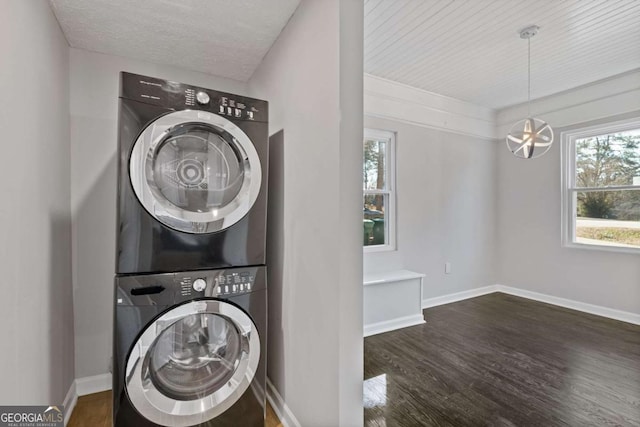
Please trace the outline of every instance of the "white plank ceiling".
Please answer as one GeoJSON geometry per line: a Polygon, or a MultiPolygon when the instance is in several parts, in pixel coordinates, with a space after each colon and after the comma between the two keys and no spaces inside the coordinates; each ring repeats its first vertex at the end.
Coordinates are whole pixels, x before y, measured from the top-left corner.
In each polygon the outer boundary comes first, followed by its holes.
{"type": "Polygon", "coordinates": [[[77,48],[149,61],[155,63],[172,65],[242,81],[247,81],[277,38],[301,0],[271,0],[267,1],[239,0],[49,0],[52,8],[70,45],[77,48]]]}
{"type": "Polygon", "coordinates": [[[380,77],[425,90],[496,109],[523,102],[527,100],[527,41],[519,38],[519,30],[533,24],[540,26],[540,33],[531,39],[532,71],[532,99],[543,97],[640,68],[640,0],[365,0],[365,72],[380,77]]]}

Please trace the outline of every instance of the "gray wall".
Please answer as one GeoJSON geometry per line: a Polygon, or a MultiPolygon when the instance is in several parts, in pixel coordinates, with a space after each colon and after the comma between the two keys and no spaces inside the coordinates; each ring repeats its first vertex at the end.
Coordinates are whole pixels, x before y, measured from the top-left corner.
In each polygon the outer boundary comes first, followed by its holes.
{"type": "Polygon", "coordinates": [[[2,128],[2,149],[0,222],[2,241],[0,249],[0,269],[3,275],[0,309],[3,319],[0,354],[0,403],[5,404],[61,404],[74,379],[74,358],[73,311],[71,276],[71,239],[70,178],[68,46],[46,1],[7,0],[0,2],[0,94],[0,124],[2,128]]]}
{"type": "Polygon", "coordinates": [[[495,142],[374,117],[365,117],[365,127],[396,131],[397,251],[370,253],[365,254],[365,272],[372,272],[404,268],[425,274],[423,290],[425,299],[494,284],[496,280],[495,269],[497,181],[497,146],[495,142]],[[445,262],[452,262],[452,274],[445,274],[444,269],[445,262]]]}
{"type": "Polygon", "coordinates": [[[270,247],[269,262],[270,310],[268,376],[303,426],[362,426],[362,294],[361,215],[362,73],[362,3],[358,1],[310,0],[302,2],[250,81],[251,94],[270,101],[270,133],[284,129],[283,144],[272,148],[273,159],[270,166],[274,184],[270,189],[270,247]]]}
{"type": "MultiPolygon", "coordinates": [[[[498,275],[500,284],[568,299],[640,314],[640,258],[637,254],[615,253],[602,251],[561,247],[561,189],[560,134],[565,128],[555,127],[556,140],[550,151],[541,158],[531,161],[517,159],[502,145],[498,155],[499,171],[498,231],[499,241],[499,266],[498,275]]],[[[638,113],[570,125],[573,129],[618,120],[624,117],[638,117],[638,113]]],[[[604,109],[601,116],[606,116],[604,109]]],[[[555,111],[556,116],[562,112],[555,111]]]]}
{"type": "MultiPolygon", "coordinates": [[[[73,281],[75,316],[76,378],[108,373],[112,335],[112,299],[115,262],[117,117],[119,78],[119,71],[127,71],[242,94],[246,92],[245,84],[239,82],[167,66],[152,64],[125,58],[71,49],[71,71],[71,203],[73,215],[73,281]]],[[[60,111],[66,113],[66,104],[61,104],[60,111]]]]}

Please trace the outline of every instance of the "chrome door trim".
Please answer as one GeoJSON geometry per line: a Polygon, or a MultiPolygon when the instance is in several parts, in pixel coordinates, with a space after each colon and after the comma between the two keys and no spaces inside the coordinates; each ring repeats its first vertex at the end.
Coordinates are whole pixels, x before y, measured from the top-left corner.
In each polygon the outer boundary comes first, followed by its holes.
{"type": "Polygon", "coordinates": [[[125,389],[134,408],[147,419],[159,425],[184,427],[206,422],[220,415],[233,405],[246,391],[255,376],[260,356],[260,340],[257,330],[249,316],[238,308],[226,302],[215,300],[197,300],[175,307],[158,318],[145,329],[132,348],[126,363],[125,389]],[[164,395],[155,387],[148,374],[148,351],[163,331],[181,319],[192,314],[210,314],[224,316],[237,327],[242,337],[242,357],[233,375],[225,385],[208,395],[198,399],[181,401],[164,395]]]}
{"type": "Polygon", "coordinates": [[[215,232],[228,228],[242,219],[249,211],[257,199],[261,185],[262,171],[259,156],[249,137],[235,124],[223,117],[209,112],[196,110],[185,110],[167,114],[157,119],[147,126],[137,139],[133,147],[129,163],[130,180],[134,191],[141,204],[152,216],[165,225],[176,230],[195,234],[215,232]],[[204,123],[231,135],[234,146],[241,153],[244,175],[243,182],[237,196],[224,207],[203,212],[190,212],[177,207],[164,198],[153,179],[153,163],[158,146],[175,127],[192,123],[204,123]]]}

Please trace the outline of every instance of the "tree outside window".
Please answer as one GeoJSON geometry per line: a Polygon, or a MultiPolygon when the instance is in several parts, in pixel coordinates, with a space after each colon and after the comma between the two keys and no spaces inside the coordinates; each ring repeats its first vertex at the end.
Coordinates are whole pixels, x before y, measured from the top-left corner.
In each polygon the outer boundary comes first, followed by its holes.
{"type": "Polygon", "coordinates": [[[363,147],[363,245],[368,248],[387,249],[393,249],[394,231],[393,216],[395,198],[393,186],[393,144],[395,140],[394,134],[390,132],[369,129],[365,129],[365,135],[363,147]]]}
{"type": "Polygon", "coordinates": [[[581,136],[572,138],[569,148],[570,168],[574,167],[569,180],[568,197],[571,226],[567,228],[571,234],[570,241],[578,244],[625,248],[640,248],[640,128],[581,136]]]}

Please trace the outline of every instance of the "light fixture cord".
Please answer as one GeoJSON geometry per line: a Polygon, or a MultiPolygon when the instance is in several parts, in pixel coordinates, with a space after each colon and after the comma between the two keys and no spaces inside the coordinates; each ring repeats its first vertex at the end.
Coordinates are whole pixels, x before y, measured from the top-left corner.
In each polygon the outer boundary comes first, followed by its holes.
{"type": "Polygon", "coordinates": [[[531,117],[531,110],[530,106],[531,98],[531,37],[527,38],[528,44],[528,117],[531,117]]]}

